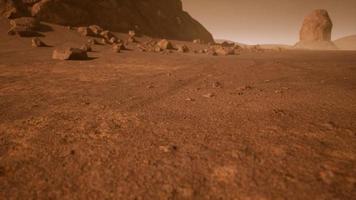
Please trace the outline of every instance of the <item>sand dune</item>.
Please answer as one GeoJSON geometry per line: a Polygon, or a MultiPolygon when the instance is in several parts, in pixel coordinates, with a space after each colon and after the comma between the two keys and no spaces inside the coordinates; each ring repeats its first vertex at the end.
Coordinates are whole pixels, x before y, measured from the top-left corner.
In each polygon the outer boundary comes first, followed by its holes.
{"type": "Polygon", "coordinates": [[[356,50],[356,35],[353,35],[345,37],[335,40],[334,42],[339,49],[342,50],[356,50]]]}

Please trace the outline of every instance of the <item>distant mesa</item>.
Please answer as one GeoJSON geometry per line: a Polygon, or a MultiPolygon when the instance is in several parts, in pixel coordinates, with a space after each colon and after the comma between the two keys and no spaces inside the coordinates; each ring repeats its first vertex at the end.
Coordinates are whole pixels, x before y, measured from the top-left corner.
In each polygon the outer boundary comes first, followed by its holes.
{"type": "Polygon", "coordinates": [[[42,21],[69,26],[87,26],[92,24],[96,24],[106,29],[114,31],[125,32],[132,30],[149,36],[161,38],[184,40],[191,41],[195,39],[199,39],[207,43],[213,41],[213,37],[199,22],[194,19],[186,12],[183,9],[181,0],[102,0],[98,1],[94,0],[15,0],[0,0],[0,16],[9,18],[13,18],[33,16],[42,21]]]}
{"type": "Polygon", "coordinates": [[[333,25],[332,21],[327,11],[322,9],[318,9],[313,11],[313,12],[305,17],[302,27],[300,31],[300,41],[294,46],[297,48],[303,49],[326,50],[333,50],[337,49],[336,45],[331,41],[331,36],[333,25]]]}

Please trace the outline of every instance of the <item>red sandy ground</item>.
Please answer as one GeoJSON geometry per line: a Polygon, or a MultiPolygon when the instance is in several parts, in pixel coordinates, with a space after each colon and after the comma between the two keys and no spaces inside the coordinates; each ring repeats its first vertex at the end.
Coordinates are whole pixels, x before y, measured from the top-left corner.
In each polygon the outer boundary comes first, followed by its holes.
{"type": "MultiPolygon", "coordinates": [[[[118,54],[113,53],[109,46],[94,46],[95,52],[88,54],[94,59],[86,61],[59,61],[50,59],[53,48],[32,48],[30,39],[7,36],[3,20],[0,31],[0,199],[227,199],[256,200],[283,199],[353,199],[356,194],[356,52],[330,52],[294,51],[251,53],[242,53],[238,56],[216,57],[199,54],[163,54],[128,51],[118,54]],[[206,94],[214,94],[209,99],[206,94]]],[[[57,46],[65,44],[78,45],[86,41],[73,31],[54,26],[55,30],[42,39],[51,45],[57,46]]]]}

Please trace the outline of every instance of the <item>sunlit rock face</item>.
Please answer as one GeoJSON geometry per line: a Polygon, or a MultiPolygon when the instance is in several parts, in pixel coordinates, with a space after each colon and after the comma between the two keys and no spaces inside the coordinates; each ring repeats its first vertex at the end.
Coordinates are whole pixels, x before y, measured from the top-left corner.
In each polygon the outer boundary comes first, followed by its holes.
{"type": "Polygon", "coordinates": [[[331,36],[333,24],[327,11],[325,10],[319,9],[314,11],[305,17],[302,27],[300,31],[300,41],[296,45],[297,48],[310,49],[318,49],[323,50],[321,49],[329,50],[336,49],[336,47],[331,41],[331,36]]]}
{"type": "Polygon", "coordinates": [[[181,0],[94,0],[4,0],[0,0],[0,15],[10,18],[14,18],[24,16],[34,16],[40,19],[40,20],[63,25],[78,26],[97,24],[105,28],[116,31],[123,31],[134,30],[153,37],[162,37],[170,39],[189,40],[200,39],[206,42],[212,42],[214,37],[198,22],[191,17],[187,12],[183,11],[181,0]]]}
{"type": "Polygon", "coordinates": [[[331,20],[327,11],[325,10],[315,10],[304,19],[303,25],[300,31],[300,41],[331,41],[331,34],[333,26],[333,24],[331,20]]]}

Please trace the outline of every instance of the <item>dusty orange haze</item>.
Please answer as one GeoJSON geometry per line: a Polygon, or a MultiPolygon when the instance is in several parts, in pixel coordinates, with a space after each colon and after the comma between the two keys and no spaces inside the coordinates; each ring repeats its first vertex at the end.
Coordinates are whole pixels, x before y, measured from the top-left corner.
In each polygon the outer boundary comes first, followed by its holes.
{"type": "Polygon", "coordinates": [[[301,24],[305,15],[314,9],[321,8],[327,9],[334,23],[333,39],[337,39],[341,37],[356,34],[356,0],[182,0],[185,10],[187,11],[200,22],[218,39],[226,39],[233,40],[238,42],[254,44],[259,43],[275,43],[294,44],[298,39],[298,35],[301,24]]]}

